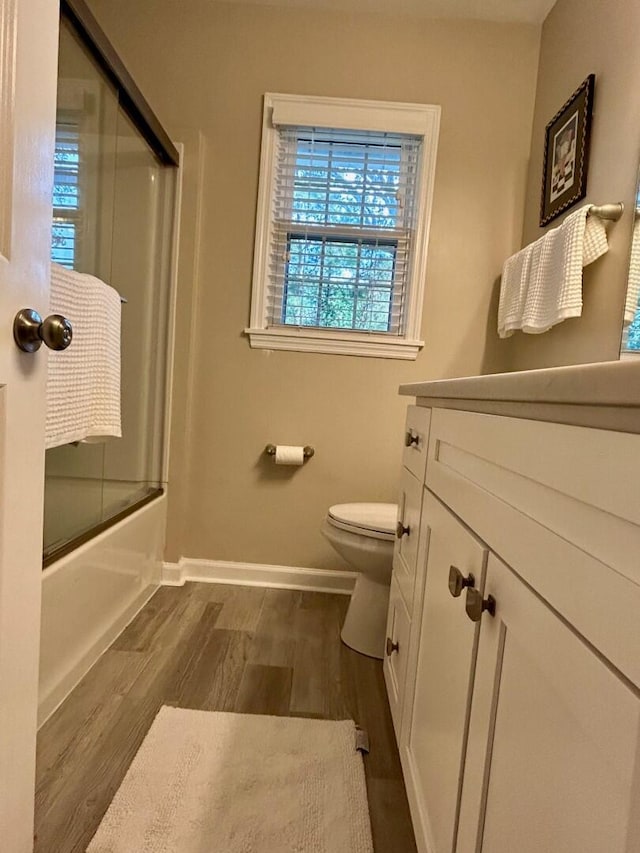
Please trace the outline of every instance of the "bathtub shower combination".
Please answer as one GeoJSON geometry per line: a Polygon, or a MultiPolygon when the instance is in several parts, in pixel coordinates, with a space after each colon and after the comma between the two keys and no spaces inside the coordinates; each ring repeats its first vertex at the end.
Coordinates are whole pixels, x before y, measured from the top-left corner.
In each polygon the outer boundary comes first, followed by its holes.
{"type": "Polygon", "coordinates": [[[160,577],[165,500],[163,496],[168,347],[170,332],[171,271],[178,173],[178,154],[82,0],[63,0],[61,11],[52,239],[52,260],[61,265],[99,277],[122,295],[121,360],[122,438],[96,443],[79,442],[46,451],[40,715],[46,717],[156,587],[160,577]]]}

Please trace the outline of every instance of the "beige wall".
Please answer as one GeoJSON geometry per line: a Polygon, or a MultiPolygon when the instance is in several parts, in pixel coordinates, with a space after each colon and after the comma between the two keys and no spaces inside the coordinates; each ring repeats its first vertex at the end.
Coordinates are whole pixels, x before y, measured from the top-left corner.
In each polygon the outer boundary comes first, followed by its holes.
{"type": "MultiPolygon", "coordinates": [[[[526,203],[523,245],[533,241],[543,232],[538,226],[545,126],[570,95],[591,72],[597,76],[586,201],[597,203],[624,201],[626,208],[625,217],[610,230],[610,252],[584,271],[584,305],[582,318],[567,320],[542,336],[515,334],[508,342],[509,367],[513,370],[614,359],[618,358],[634,204],[636,175],[640,150],[640,54],[637,48],[640,29],[640,3],[636,0],[559,0],[543,25],[526,203]]],[[[555,227],[563,220],[560,216],[547,227],[555,227]]]]}
{"type": "Polygon", "coordinates": [[[406,399],[397,397],[398,383],[490,371],[504,362],[495,334],[494,284],[504,258],[519,246],[540,32],[528,25],[428,21],[289,8],[240,6],[206,2],[92,0],[94,11],[145,94],[174,136],[202,134],[202,181],[193,184],[194,164],[184,208],[183,261],[178,319],[180,327],[172,448],[168,560],[179,556],[322,567],[339,566],[339,561],[317,531],[328,505],[345,500],[395,500],[406,399]],[[252,350],[241,331],[248,326],[262,103],[264,91],[382,99],[441,104],[442,116],[423,325],[424,349],[416,362],[252,350]],[[278,469],[262,455],[267,442],[315,445],[317,455],[301,469],[278,469]],[[197,203],[201,203],[200,238],[194,237],[197,203]]]}

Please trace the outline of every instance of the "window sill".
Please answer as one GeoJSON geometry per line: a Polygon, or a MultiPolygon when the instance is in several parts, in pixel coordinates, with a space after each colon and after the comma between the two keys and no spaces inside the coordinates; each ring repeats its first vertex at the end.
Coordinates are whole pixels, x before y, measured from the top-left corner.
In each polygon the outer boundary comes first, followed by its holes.
{"type": "Polygon", "coordinates": [[[249,338],[251,347],[264,349],[322,353],[394,359],[415,360],[424,342],[380,335],[352,332],[337,332],[295,328],[286,329],[278,328],[267,329],[251,328],[244,331],[249,338]]]}

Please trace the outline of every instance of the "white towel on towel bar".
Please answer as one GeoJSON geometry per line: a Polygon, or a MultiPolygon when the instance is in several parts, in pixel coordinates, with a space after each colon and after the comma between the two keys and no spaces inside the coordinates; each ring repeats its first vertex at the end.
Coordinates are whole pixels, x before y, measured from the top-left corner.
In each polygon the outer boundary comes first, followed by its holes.
{"type": "Polygon", "coordinates": [[[46,447],[50,448],[82,440],[121,436],[120,373],[120,344],[121,310],[120,296],[114,289],[95,277],[52,264],[50,305],[52,312],[64,315],[71,323],[73,330],[72,342],[66,350],[49,352],[47,383],[46,447]]]}
{"type": "MultiPolygon", "coordinates": [[[[530,246],[530,260],[526,285],[521,284],[520,304],[523,310],[519,319],[511,318],[507,327],[499,311],[498,331],[500,337],[508,337],[516,328],[531,334],[540,334],[567,318],[580,316],[582,311],[582,269],[609,250],[604,222],[600,217],[587,215],[591,205],[586,205],[565,218],[560,226],[547,232],[530,246]]],[[[503,280],[501,287],[501,303],[503,300],[502,289],[505,285],[503,280]]]]}
{"type": "Polygon", "coordinates": [[[640,218],[636,218],[633,231],[629,267],[629,271],[624,316],[624,326],[626,327],[631,324],[634,320],[639,307],[640,297],[640,218]]]}
{"type": "Polygon", "coordinates": [[[539,335],[565,319],[581,316],[582,311],[582,269],[609,250],[604,222],[600,217],[587,215],[591,205],[586,205],[565,218],[560,226],[548,232],[534,244],[528,289],[522,319],[522,332],[539,335]]]}
{"type": "Polygon", "coordinates": [[[514,331],[521,328],[522,317],[527,291],[533,246],[530,244],[509,258],[503,266],[498,313],[498,332],[501,339],[511,336],[514,331]]]}

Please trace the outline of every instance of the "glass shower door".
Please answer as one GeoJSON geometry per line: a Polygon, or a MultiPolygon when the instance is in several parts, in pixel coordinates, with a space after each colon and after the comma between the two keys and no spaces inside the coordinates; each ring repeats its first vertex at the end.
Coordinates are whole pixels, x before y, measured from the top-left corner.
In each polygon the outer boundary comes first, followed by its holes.
{"type": "Polygon", "coordinates": [[[137,506],[158,494],[162,486],[167,370],[167,339],[169,324],[170,267],[173,236],[176,169],[160,161],[120,101],[118,93],[70,21],[62,17],[60,39],[52,259],[61,265],[96,276],[117,290],[123,299],[121,333],[121,390],[122,438],[53,448],[47,451],[45,489],[44,556],[46,565],[137,506]]]}

